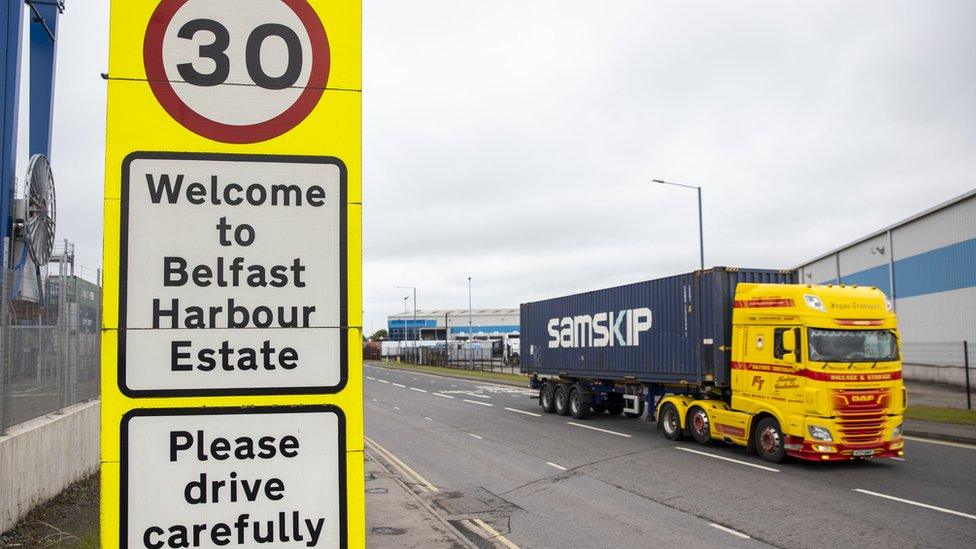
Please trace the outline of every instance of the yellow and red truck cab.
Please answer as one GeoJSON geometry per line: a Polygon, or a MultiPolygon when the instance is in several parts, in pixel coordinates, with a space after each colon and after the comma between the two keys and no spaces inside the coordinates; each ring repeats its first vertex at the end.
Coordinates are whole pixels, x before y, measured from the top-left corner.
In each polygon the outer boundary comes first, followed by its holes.
{"type": "Polygon", "coordinates": [[[895,313],[884,293],[872,287],[739,283],[736,289],[732,318],[732,346],[731,399],[703,399],[680,395],[667,395],[659,402],[659,414],[672,410],[681,427],[701,442],[714,438],[754,448],[765,460],[778,461],[785,455],[808,460],[841,460],[866,457],[893,457],[903,455],[902,418],[907,398],[903,384],[895,313]]]}

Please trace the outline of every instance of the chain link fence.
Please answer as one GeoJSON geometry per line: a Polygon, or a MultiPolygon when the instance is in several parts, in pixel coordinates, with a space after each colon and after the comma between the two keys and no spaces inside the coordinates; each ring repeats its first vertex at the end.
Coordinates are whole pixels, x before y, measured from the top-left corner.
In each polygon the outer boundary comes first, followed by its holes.
{"type": "Polygon", "coordinates": [[[0,435],[10,427],[50,413],[56,413],[67,407],[99,396],[101,303],[100,272],[72,266],[62,262],[51,266],[48,276],[26,277],[21,273],[8,271],[0,287],[0,369],[0,435]],[[21,291],[21,287],[28,284],[36,286],[29,292],[21,291]]]}
{"type": "Polygon", "coordinates": [[[403,363],[443,367],[461,370],[520,374],[519,359],[517,353],[506,356],[491,349],[478,349],[456,348],[446,349],[442,347],[406,347],[383,357],[386,361],[397,361],[403,363]]]}

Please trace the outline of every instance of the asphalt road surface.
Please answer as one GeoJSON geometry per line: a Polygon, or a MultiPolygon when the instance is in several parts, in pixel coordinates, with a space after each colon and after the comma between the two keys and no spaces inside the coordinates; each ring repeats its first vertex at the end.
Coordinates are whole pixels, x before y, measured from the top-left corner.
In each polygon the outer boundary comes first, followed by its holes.
{"type": "Polygon", "coordinates": [[[733,445],[667,441],[652,422],[604,414],[583,420],[543,413],[532,390],[389,369],[367,364],[365,368],[366,434],[439,489],[430,505],[452,518],[480,518],[520,547],[650,547],[664,542],[681,547],[966,547],[976,547],[976,446],[908,439],[905,460],[874,460],[838,463],[767,463],[733,445]]]}

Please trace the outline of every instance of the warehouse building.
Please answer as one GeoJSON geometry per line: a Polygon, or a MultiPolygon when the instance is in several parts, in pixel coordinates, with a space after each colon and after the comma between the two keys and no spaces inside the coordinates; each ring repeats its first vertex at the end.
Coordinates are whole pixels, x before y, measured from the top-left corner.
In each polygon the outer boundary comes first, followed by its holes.
{"type": "Polygon", "coordinates": [[[388,317],[389,341],[430,341],[467,340],[469,333],[473,333],[475,339],[519,335],[519,309],[477,309],[470,312],[465,309],[455,310],[430,310],[395,314],[388,317]]]}
{"type": "MultiPolygon", "coordinates": [[[[898,315],[907,377],[960,384],[964,383],[964,340],[972,347],[976,342],[976,189],[827,253],[797,267],[800,281],[807,283],[876,286],[891,298],[898,315]]],[[[970,348],[970,360],[976,355],[970,348]]]]}

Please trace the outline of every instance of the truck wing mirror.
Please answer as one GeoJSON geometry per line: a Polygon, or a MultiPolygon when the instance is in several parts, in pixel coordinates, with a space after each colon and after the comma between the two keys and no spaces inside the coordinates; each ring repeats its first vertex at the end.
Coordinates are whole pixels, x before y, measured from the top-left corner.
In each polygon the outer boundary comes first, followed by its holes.
{"type": "Polygon", "coordinates": [[[783,361],[791,364],[795,364],[797,362],[796,355],[794,352],[785,352],[782,358],[783,361]]]}
{"type": "Polygon", "coordinates": [[[796,336],[793,330],[785,330],[782,334],[782,348],[785,352],[784,359],[792,354],[790,362],[795,362],[796,360],[795,356],[796,346],[796,336]]]}

